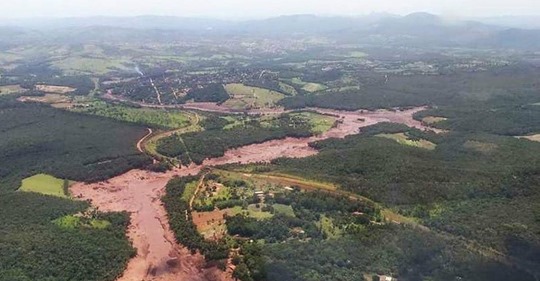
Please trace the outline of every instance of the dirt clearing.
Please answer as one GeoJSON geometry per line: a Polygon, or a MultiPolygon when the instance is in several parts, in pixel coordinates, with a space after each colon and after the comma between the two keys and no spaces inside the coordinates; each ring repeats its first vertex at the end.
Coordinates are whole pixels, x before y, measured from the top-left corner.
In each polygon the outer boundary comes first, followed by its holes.
{"type": "Polygon", "coordinates": [[[36,85],[35,88],[36,90],[48,93],[63,94],[68,94],[75,91],[77,89],[75,88],[65,86],[45,85],[36,85]]]}

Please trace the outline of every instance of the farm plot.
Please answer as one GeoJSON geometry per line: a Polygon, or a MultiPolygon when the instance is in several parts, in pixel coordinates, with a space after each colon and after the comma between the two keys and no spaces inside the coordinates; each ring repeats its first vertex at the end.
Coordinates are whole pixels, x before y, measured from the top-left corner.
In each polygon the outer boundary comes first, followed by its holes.
{"type": "Polygon", "coordinates": [[[68,94],[73,92],[77,89],[75,88],[64,86],[49,85],[41,84],[40,84],[35,86],[35,89],[46,93],[59,94],[68,94]]]}
{"type": "Polygon", "coordinates": [[[71,110],[77,112],[111,118],[113,119],[155,127],[170,129],[182,128],[187,126],[191,123],[188,114],[180,111],[174,110],[140,108],[111,104],[101,101],[92,101],[94,102],[83,103],[73,106],[71,110]]]}
{"type": "Polygon", "coordinates": [[[291,83],[292,83],[301,87],[302,87],[303,90],[309,92],[309,93],[313,93],[325,90],[329,88],[325,85],[318,83],[310,82],[306,82],[302,80],[299,78],[295,78],[291,79],[291,83]]]}
{"type": "Polygon", "coordinates": [[[97,57],[90,57],[74,56],[62,60],[54,61],[52,64],[53,67],[60,70],[66,74],[87,74],[100,75],[115,71],[122,70],[122,71],[131,70],[130,68],[126,66],[127,62],[121,59],[112,59],[97,57]]]}
{"type": "Polygon", "coordinates": [[[28,90],[17,85],[6,85],[4,86],[0,86],[0,95],[6,95],[22,93],[28,90]]]}
{"type": "Polygon", "coordinates": [[[34,192],[42,194],[66,198],[68,197],[67,190],[68,188],[73,182],[67,180],[63,180],[46,174],[38,174],[22,180],[22,184],[19,190],[26,192],[34,192]]]}
{"type": "Polygon", "coordinates": [[[271,108],[276,107],[276,103],[285,97],[283,94],[272,90],[256,87],[248,86],[241,84],[235,83],[225,85],[226,92],[232,97],[223,104],[230,108],[237,110],[253,109],[262,108],[271,108]]]}
{"type": "Polygon", "coordinates": [[[293,119],[298,118],[300,122],[307,122],[311,127],[311,132],[315,134],[321,134],[326,132],[332,128],[336,124],[336,120],[334,117],[313,112],[299,112],[297,113],[292,113],[290,114],[293,119]]]}
{"type": "Polygon", "coordinates": [[[428,125],[432,125],[446,120],[448,119],[444,117],[432,116],[427,116],[423,118],[422,117],[422,122],[428,125]]]}
{"type": "Polygon", "coordinates": [[[433,150],[436,148],[436,144],[433,143],[429,141],[422,139],[412,139],[404,133],[397,133],[393,134],[379,134],[375,136],[378,137],[385,138],[389,139],[394,140],[399,143],[404,145],[416,147],[425,149],[429,150],[433,150]]]}

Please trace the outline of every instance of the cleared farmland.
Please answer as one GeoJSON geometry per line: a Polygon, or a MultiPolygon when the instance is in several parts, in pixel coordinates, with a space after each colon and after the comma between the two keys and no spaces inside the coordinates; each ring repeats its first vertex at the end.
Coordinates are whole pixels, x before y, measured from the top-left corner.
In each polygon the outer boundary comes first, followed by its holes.
{"type": "Polygon", "coordinates": [[[44,195],[48,195],[66,198],[67,196],[64,189],[65,185],[70,186],[71,182],[56,178],[50,175],[44,174],[38,174],[22,180],[22,184],[19,190],[26,192],[34,192],[39,193],[44,195]]]}
{"type": "Polygon", "coordinates": [[[281,93],[271,90],[257,87],[247,86],[242,84],[236,83],[224,85],[227,93],[232,97],[224,103],[224,105],[233,109],[241,110],[243,109],[264,108],[268,108],[275,107],[277,102],[284,98],[286,96],[281,93]]]}

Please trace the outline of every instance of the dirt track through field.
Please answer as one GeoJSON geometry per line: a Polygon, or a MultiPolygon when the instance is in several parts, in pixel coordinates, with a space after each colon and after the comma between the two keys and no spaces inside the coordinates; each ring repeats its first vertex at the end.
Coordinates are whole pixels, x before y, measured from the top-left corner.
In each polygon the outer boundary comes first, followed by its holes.
{"type": "Polygon", "coordinates": [[[146,140],[152,135],[153,131],[151,128],[147,128],[148,132],[146,135],[137,142],[137,145],[136,145],[139,152],[144,153],[143,147],[142,145],[144,142],[146,140]]]}
{"type": "Polygon", "coordinates": [[[196,175],[205,167],[234,163],[267,162],[280,157],[308,157],[318,152],[309,146],[309,142],[330,138],[339,138],[358,133],[360,128],[383,122],[395,122],[422,129],[430,129],[412,118],[413,114],[425,108],[417,108],[404,111],[361,111],[349,112],[321,109],[311,109],[320,113],[332,115],[341,120],[338,125],[322,135],[308,138],[289,138],[250,145],[227,151],[223,157],[205,160],[201,166],[184,167],[163,174],[140,170],[133,170],[104,182],[91,184],[77,183],[71,187],[72,196],[89,201],[101,211],[127,211],[131,213],[131,223],[128,231],[128,235],[137,251],[137,256],[130,261],[122,277],[117,280],[124,281],[157,280],[170,281],[174,280],[191,281],[216,280],[233,280],[229,273],[224,273],[214,267],[205,268],[204,257],[198,254],[192,255],[187,249],[176,243],[173,233],[170,229],[166,212],[160,200],[165,191],[165,185],[174,176],[196,175]]]}

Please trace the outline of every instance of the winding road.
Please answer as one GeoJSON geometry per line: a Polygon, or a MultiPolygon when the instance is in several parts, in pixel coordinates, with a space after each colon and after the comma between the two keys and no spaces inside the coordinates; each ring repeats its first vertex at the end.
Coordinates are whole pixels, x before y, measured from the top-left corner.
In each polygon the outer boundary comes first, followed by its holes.
{"type": "Polygon", "coordinates": [[[145,136],[138,141],[136,146],[137,146],[138,151],[142,153],[146,153],[145,152],[143,148],[143,143],[152,135],[153,131],[151,128],[147,128],[148,132],[145,136]]]}

